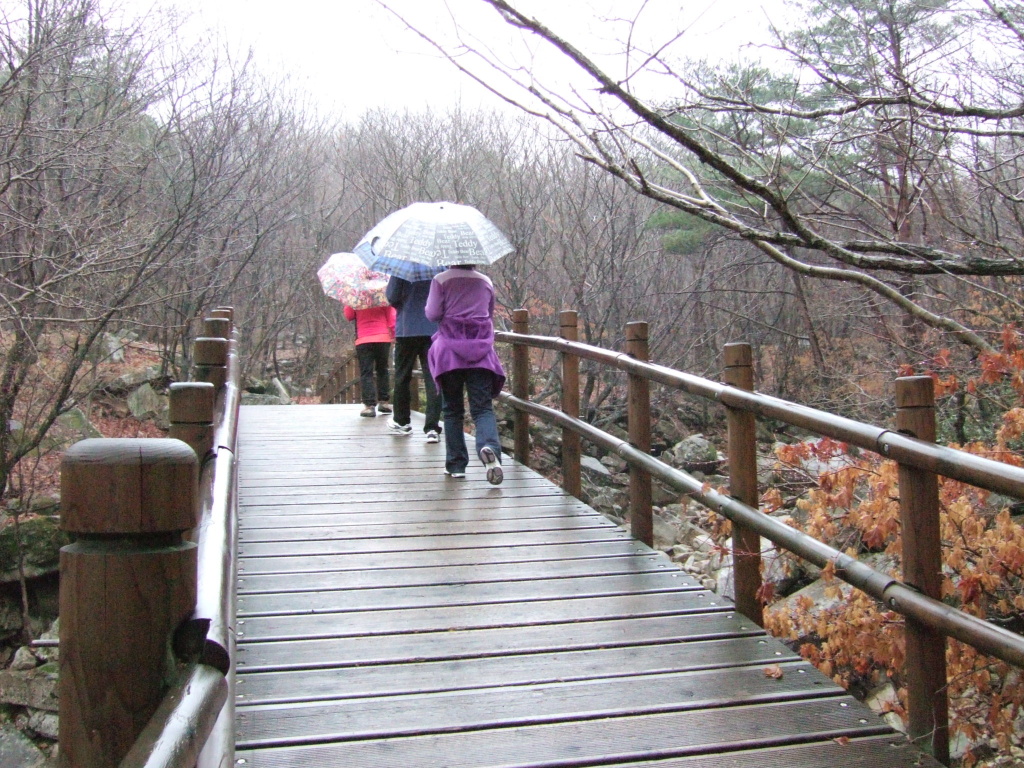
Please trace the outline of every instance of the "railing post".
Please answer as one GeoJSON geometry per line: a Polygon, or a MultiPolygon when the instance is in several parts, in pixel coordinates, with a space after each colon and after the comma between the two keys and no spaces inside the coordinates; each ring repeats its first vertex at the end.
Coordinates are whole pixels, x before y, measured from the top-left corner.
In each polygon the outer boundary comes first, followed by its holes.
{"type": "Polygon", "coordinates": [[[228,318],[222,317],[211,316],[204,317],[203,324],[202,337],[231,339],[231,322],[228,318]]]}
{"type": "Polygon", "coordinates": [[[359,382],[358,363],[357,358],[354,351],[348,360],[345,367],[345,386],[343,402],[347,404],[351,404],[361,402],[361,386],[359,382]],[[348,386],[352,381],[356,382],[356,386],[348,386]]]}
{"type": "MultiPolygon", "coordinates": [[[[529,379],[530,369],[529,347],[516,343],[513,347],[513,372],[511,386],[513,396],[523,400],[529,399],[530,393],[529,379]]],[[[529,417],[525,412],[516,410],[514,420],[514,458],[524,466],[529,467],[530,459],[529,417]]],[[[529,335],[529,312],[521,308],[513,311],[512,318],[512,327],[514,334],[529,335]]]]}
{"type": "Polygon", "coordinates": [[[63,455],[61,471],[61,526],[78,540],[62,548],[60,555],[59,751],[61,766],[104,768],[117,766],[155,711],[168,687],[168,652],[175,629],[190,616],[196,602],[197,546],[183,539],[183,533],[196,526],[198,462],[195,453],[183,442],[172,439],[87,439],[74,445],[63,455]]]}
{"type": "Polygon", "coordinates": [[[208,382],[180,382],[169,385],[169,416],[170,424],[169,437],[181,440],[193,448],[201,463],[213,451],[214,431],[214,413],[216,394],[215,386],[208,382]]]}
{"type": "MultiPolygon", "coordinates": [[[[647,471],[631,465],[629,469],[629,506],[632,536],[650,546],[654,545],[653,534],[652,482],[647,471]]],[[[651,447],[651,427],[650,388],[648,380],[638,375],[628,374],[628,425],[629,441],[632,446],[649,455],[651,447]]],[[[649,361],[648,339],[649,335],[647,322],[630,322],[625,325],[625,350],[628,355],[640,361],[649,361]]]]}
{"type": "MultiPolygon", "coordinates": [[[[727,407],[729,485],[731,496],[754,508],[758,507],[756,443],[756,421],[753,413],[727,407]]],[[[760,536],[754,531],[734,523],[732,527],[734,587],[734,600],[738,611],[758,624],[763,626],[763,606],[760,598],[761,574],[760,536]]],[[[753,391],[752,351],[750,345],[745,343],[734,343],[725,345],[723,379],[726,384],[748,391],[753,391]]]]}
{"type": "MultiPolygon", "coordinates": [[[[947,678],[944,636],[908,618],[906,622],[906,673],[908,693],[909,735],[916,744],[944,764],[949,765],[949,739],[947,678]]],[[[929,597],[941,601],[941,550],[938,481],[934,473],[899,464],[898,470],[902,540],[903,581],[929,597]]],[[[933,379],[927,376],[899,377],[896,382],[897,431],[933,443],[936,437],[933,379]]]]}
{"type": "MultiPolygon", "coordinates": [[[[581,473],[581,437],[571,430],[563,428],[561,440],[563,487],[566,492],[578,498],[582,496],[581,473]]],[[[563,352],[561,359],[562,381],[561,408],[564,414],[578,419],[580,412],[579,375],[579,358],[575,355],[563,352]]],[[[568,341],[578,341],[578,315],[576,311],[567,310],[560,312],[560,337],[568,341]]]]}
{"type": "Polygon", "coordinates": [[[194,381],[212,383],[218,393],[224,387],[227,377],[227,364],[229,343],[227,338],[199,337],[194,341],[194,381]]]}

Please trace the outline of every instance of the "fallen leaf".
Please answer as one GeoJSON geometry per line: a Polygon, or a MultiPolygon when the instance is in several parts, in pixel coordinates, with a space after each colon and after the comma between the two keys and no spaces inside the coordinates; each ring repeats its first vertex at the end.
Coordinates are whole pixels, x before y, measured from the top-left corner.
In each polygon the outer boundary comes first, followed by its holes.
{"type": "Polygon", "coordinates": [[[764,671],[765,676],[772,679],[781,679],[783,676],[783,671],[779,665],[772,665],[765,668],[764,671]]]}
{"type": "Polygon", "coordinates": [[[842,746],[848,745],[850,741],[850,737],[842,736],[841,737],[837,737],[832,740],[842,746]]]}

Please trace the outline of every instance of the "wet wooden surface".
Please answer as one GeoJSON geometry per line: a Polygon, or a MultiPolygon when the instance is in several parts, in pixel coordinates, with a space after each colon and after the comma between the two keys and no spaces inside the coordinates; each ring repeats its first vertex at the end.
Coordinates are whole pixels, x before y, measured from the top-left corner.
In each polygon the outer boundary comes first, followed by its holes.
{"type": "Polygon", "coordinates": [[[417,413],[412,437],[389,436],[385,418],[359,418],[357,405],[242,407],[239,454],[240,554],[237,684],[237,764],[248,766],[484,767],[621,765],[666,768],[781,768],[937,766],[835,684],[680,571],[666,556],[632,540],[626,532],[531,471],[505,459],[505,483],[488,486],[480,465],[472,463],[464,481],[443,476],[444,444],[426,445],[417,413]]]}

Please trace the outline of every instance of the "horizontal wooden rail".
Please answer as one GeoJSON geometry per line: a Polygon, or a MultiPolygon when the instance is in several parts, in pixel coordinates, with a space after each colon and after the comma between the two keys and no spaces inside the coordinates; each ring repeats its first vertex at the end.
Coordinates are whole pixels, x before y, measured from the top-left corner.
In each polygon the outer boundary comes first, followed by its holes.
{"type": "Polygon", "coordinates": [[[750,392],[658,365],[639,361],[624,354],[554,337],[525,336],[508,332],[499,332],[494,335],[497,341],[559,351],[612,366],[628,373],[737,409],[747,411],[875,452],[898,462],[992,491],[1024,500],[1024,469],[904,435],[896,431],[867,424],[761,393],[750,392]]]}
{"type": "Polygon", "coordinates": [[[578,434],[582,437],[618,456],[628,463],[642,468],[661,481],[729,519],[750,528],[779,546],[822,568],[833,563],[837,577],[872,596],[903,615],[911,617],[949,636],[966,643],[985,653],[1019,667],[1024,667],[1024,637],[922,595],[914,589],[842,552],[754,508],[716,491],[686,472],[675,468],[588,423],[567,416],[558,410],[520,399],[504,391],[498,398],[508,405],[578,434]]]}

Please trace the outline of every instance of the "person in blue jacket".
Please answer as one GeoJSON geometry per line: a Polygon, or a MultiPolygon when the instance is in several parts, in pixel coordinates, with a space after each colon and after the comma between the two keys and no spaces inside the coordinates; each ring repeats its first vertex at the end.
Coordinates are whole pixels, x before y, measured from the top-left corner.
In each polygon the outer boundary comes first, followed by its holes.
{"type": "Polygon", "coordinates": [[[395,337],[395,364],[392,419],[388,422],[388,432],[400,436],[412,434],[410,407],[410,386],[414,364],[419,360],[424,379],[426,402],[424,430],[427,443],[438,443],[440,433],[441,399],[431,374],[427,355],[433,334],[437,331],[437,325],[426,318],[424,310],[432,281],[410,281],[392,276],[386,288],[387,301],[397,310],[395,337]]]}

